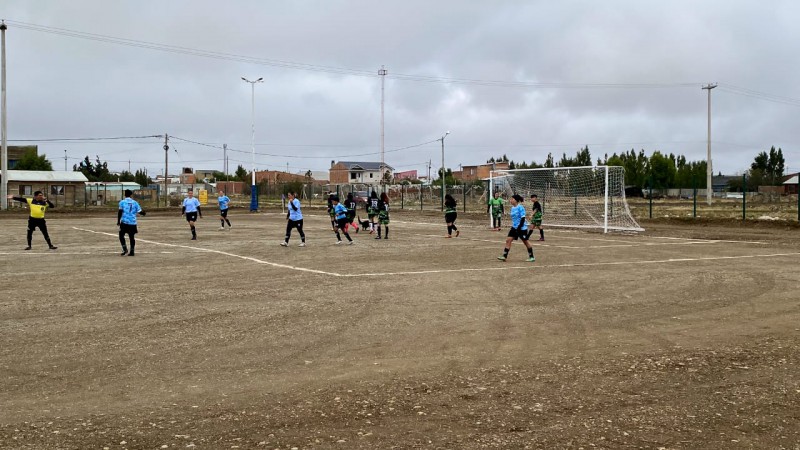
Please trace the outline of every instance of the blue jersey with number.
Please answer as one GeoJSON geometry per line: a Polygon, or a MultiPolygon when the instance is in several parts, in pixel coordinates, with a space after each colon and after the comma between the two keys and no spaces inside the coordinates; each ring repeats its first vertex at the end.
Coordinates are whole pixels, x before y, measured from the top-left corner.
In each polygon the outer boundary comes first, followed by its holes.
{"type": "Polygon", "coordinates": [[[334,210],[336,220],[341,219],[345,219],[347,216],[347,208],[341,203],[339,203],[335,205],[334,210]]]}
{"type": "Polygon", "coordinates": [[[525,222],[526,212],[525,208],[522,204],[518,204],[518,205],[511,208],[510,214],[513,228],[519,228],[520,222],[521,220],[523,224],[521,230],[527,230],[527,223],[525,222]]]}
{"type": "Polygon", "coordinates": [[[119,202],[119,208],[122,212],[121,223],[132,225],[137,225],[137,214],[142,211],[140,205],[134,200],[128,197],[119,202]]]}
{"type": "Polygon", "coordinates": [[[224,210],[228,209],[228,205],[231,199],[227,196],[222,196],[218,198],[218,201],[220,210],[224,210]]]}
{"type": "Polygon", "coordinates": [[[289,220],[296,221],[303,220],[303,216],[302,214],[300,201],[296,197],[288,204],[289,214],[289,220]]]}
{"type": "Polygon", "coordinates": [[[186,197],[183,201],[183,205],[185,208],[185,213],[190,213],[197,212],[200,205],[200,203],[198,199],[194,197],[190,198],[186,197]]]}

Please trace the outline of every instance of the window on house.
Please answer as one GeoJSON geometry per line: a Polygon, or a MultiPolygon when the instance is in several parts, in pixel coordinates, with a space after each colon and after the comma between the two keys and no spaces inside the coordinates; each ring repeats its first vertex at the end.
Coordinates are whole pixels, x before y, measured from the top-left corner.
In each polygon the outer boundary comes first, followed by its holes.
{"type": "Polygon", "coordinates": [[[353,180],[357,179],[357,173],[355,172],[351,172],[350,175],[350,179],[353,180]]]}
{"type": "Polygon", "coordinates": [[[370,178],[373,178],[373,173],[368,174],[370,175],[370,178]]]}
{"type": "Polygon", "coordinates": [[[62,185],[52,185],[50,195],[64,195],[64,186],[62,185]]]}
{"type": "Polygon", "coordinates": [[[20,185],[19,188],[19,194],[23,196],[27,196],[32,195],[32,186],[30,185],[20,185]]]}

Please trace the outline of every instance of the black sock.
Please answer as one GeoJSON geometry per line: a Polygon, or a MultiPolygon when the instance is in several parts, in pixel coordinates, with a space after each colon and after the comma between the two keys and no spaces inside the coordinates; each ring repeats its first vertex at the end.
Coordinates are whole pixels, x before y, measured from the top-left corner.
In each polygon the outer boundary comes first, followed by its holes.
{"type": "Polygon", "coordinates": [[[511,248],[504,248],[504,252],[503,256],[506,257],[508,256],[510,249],[511,248]]]}
{"type": "Polygon", "coordinates": [[[539,238],[544,239],[544,234],[543,229],[541,229],[539,230],[540,236],[541,237],[539,238]]]}
{"type": "Polygon", "coordinates": [[[454,223],[452,226],[452,230],[455,231],[459,230],[458,229],[455,225],[454,223]]]}
{"type": "Polygon", "coordinates": [[[530,257],[531,257],[535,256],[533,254],[533,250],[532,248],[528,248],[528,253],[530,257]]]}
{"type": "Polygon", "coordinates": [[[226,222],[222,219],[220,219],[221,225],[221,227],[224,227],[225,223],[226,222]]]}
{"type": "Polygon", "coordinates": [[[349,234],[348,232],[344,232],[344,234],[348,241],[352,241],[352,239],[349,234]]]}
{"type": "Polygon", "coordinates": [[[388,238],[389,230],[389,228],[387,224],[385,227],[385,232],[384,237],[387,238],[388,238]]]}
{"type": "Polygon", "coordinates": [[[226,218],[225,221],[228,225],[229,226],[231,226],[231,224],[229,220],[229,219],[226,218]]]}
{"type": "Polygon", "coordinates": [[[191,226],[191,232],[193,237],[196,237],[196,231],[194,226],[191,226]]]}
{"type": "Polygon", "coordinates": [[[452,234],[452,227],[453,226],[449,225],[448,224],[447,229],[448,236],[452,234]]]}
{"type": "Polygon", "coordinates": [[[381,237],[381,227],[380,223],[377,227],[377,231],[378,237],[381,237]]]}
{"type": "Polygon", "coordinates": [[[339,231],[337,230],[336,232],[335,230],[335,234],[337,238],[337,241],[341,241],[341,237],[339,231]]]}

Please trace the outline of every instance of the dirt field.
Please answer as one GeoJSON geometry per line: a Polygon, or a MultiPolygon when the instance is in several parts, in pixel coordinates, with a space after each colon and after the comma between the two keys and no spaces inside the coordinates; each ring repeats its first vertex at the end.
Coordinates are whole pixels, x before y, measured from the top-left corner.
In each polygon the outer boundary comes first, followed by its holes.
{"type": "Polygon", "coordinates": [[[73,449],[245,448],[288,449],[429,448],[433,449],[514,448],[800,448],[800,230],[793,226],[696,222],[642,222],[647,231],[634,236],[547,229],[547,241],[534,243],[537,261],[526,264],[524,246],[515,242],[507,263],[497,261],[505,234],[486,230],[483,219],[460,217],[461,238],[444,240],[445,227],[439,214],[395,213],[388,242],[359,232],[354,246],[337,246],[323,215],[306,216],[307,248],[299,248],[296,233],[289,248],[278,247],[286,223],[280,214],[232,213],[233,231],[221,231],[209,212],[199,223],[199,241],[191,241],[187,225],[178,215],[154,214],[141,218],[136,257],[120,257],[114,216],[50,215],[48,223],[57,251],[48,251],[37,230],[32,251],[24,252],[25,216],[0,216],[0,405],[0,448],[73,449]]]}

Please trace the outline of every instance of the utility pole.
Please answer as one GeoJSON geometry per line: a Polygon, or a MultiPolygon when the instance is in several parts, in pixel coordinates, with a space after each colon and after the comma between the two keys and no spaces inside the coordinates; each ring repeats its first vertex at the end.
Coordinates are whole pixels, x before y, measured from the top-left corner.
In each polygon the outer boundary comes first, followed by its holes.
{"type": "Polygon", "coordinates": [[[223,171],[227,178],[228,171],[227,160],[227,144],[223,144],[223,171]]]}
{"type": "Polygon", "coordinates": [[[428,183],[430,183],[430,181],[431,173],[430,173],[432,161],[429,159],[427,166],[427,173],[428,183]]]}
{"type": "Polygon", "coordinates": [[[168,198],[169,200],[168,191],[168,152],[169,148],[168,141],[168,134],[165,133],[165,142],[163,148],[165,151],[165,158],[164,181],[164,188],[165,202],[165,206],[168,207],[169,205],[168,198]]]}
{"type": "Polygon", "coordinates": [[[131,173],[131,161],[129,158],[128,165],[128,172],[131,173]]]}
{"type": "Polygon", "coordinates": [[[711,206],[713,197],[712,178],[713,171],[711,153],[711,90],[717,86],[717,84],[709,84],[701,88],[708,91],[707,126],[707,186],[706,190],[707,204],[711,206]]]}
{"type": "Polygon", "coordinates": [[[0,205],[4,211],[8,209],[7,189],[8,181],[8,161],[7,138],[7,112],[6,89],[6,62],[5,39],[5,34],[7,27],[3,20],[0,23],[0,45],[1,49],[0,54],[0,70],[1,100],[0,114],[2,118],[0,122],[1,137],[0,141],[2,164],[1,162],[2,182],[0,185],[0,205]]]}
{"type": "Polygon", "coordinates": [[[65,163],[64,170],[67,171],[67,150],[65,149],[64,151],[65,155],[64,157],[65,163]]]}
{"type": "Polygon", "coordinates": [[[385,162],[384,155],[384,136],[385,138],[384,129],[384,87],[385,77],[388,73],[382,64],[382,66],[378,73],[381,78],[381,163],[380,168],[381,178],[380,182],[382,186],[384,182],[384,166],[385,162]]]}

